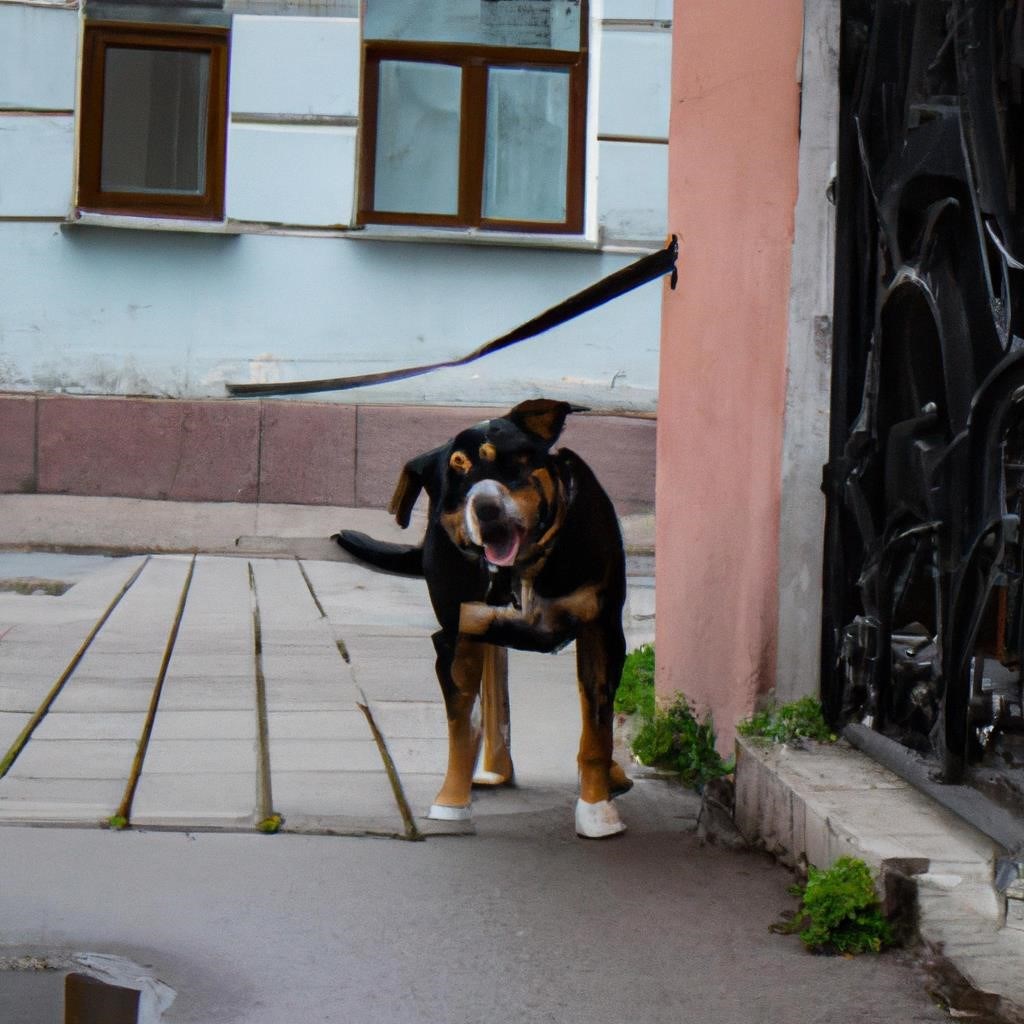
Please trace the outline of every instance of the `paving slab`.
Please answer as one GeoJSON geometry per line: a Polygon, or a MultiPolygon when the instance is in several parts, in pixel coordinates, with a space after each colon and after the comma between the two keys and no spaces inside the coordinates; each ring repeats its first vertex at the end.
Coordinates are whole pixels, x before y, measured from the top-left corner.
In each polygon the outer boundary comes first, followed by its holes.
{"type": "Polygon", "coordinates": [[[421,579],[382,573],[354,563],[309,561],[303,563],[312,586],[329,620],[351,631],[362,633],[392,628],[401,631],[430,633],[437,628],[430,606],[425,582],[421,579]]]}
{"type": "Polygon", "coordinates": [[[289,740],[364,740],[370,735],[365,714],[361,710],[348,708],[337,710],[319,708],[311,711],[277,711],[270,709],[267,714],[269,733],[272,739],[289,740]]]}
{"type": "Polygon", "coordinates": [[[32,713],[38,709],[84,646],[100,617],[105,613],[136,570],[142,566],[144,559],[120,559],[96,571],[59,598],[24,596],[6,604],[0,624],[0,710],[32,713]]]}
{"type": "Polygon", "coordinates": [[[126,671],[114,680],[106,676],[89,676],[76,672],[61,690],[58,707],[54,705],[54,713],[88,712],[103,713],[143,713],[149,708],[155,683],[155,676],[147,674],[140,675],[130,674],[126,671]]]}
{"type": "Polygon", "coordinates": [[[7,776],[0,790],[0,820],[6,823],[41,822],[60,824],[100,824],[106,822],[119,806],[124,787],[121,779],[59,779],[11,778],[7,776]]]}
{"type": "Polygon", "coordinates": [[[186,677],[168,674],[156,716],[157,722],[162,730],[161,718],[167,711],[204,713],[211,712],[246,712],[255,722],[255,687],[251,668],[249,673],[231,676],[221,675],[206,677],[186,677]]]}
{"type": "MultiPolygon", "coordinates": [[[[58,715],[73,710],[141,711],[148,707],[181,588],[189,563],[186,559],[172,558],[156,563],[145,562],[145,568],[109,614],[109,621],[132,622],[135,634],[146,649],[127,655],[116,650],[116,642],[99,632],[94,634],[70,677],[66,677],[67,667],[40,692],[35,712],[58,715]]],[[[96,737],[94,723],[77,716],[63,719],[64,731],[31,738],[23,748],[10,748],[10,769],[0,781],[0,798],[26,780],[37,782],[34,800],[40,801],[47,790],[55,803],[61,802],[63,785],[87,780],[115,780],[123,793],[131,775],[139,738],[96,737]],[[67,728],[76,724],[89,725],[89,736],[77,736],[67,728]]],[[[108,578],[113,567],[103,567],[96,574],[108,578]]],[[[95,609],[99,623],[108,609],[95,609]]],[[[82,813],[91,818],[95,813],[95,804],[82,813]]],[[[87,587],[90,581],[88,577],[79,586],[87,587]]]]}
{"type": "Polygon", "coordinates": [[[252,739],[231,739],[208,732],[181,739],[181,718],[166,717],[164,712],[239,712],[248,715],[256,735],[257,711],[252,648],[252,616],[247,562],[235,559],[198,557],[175,644],[163,684],[147,751],[131,809],[131,823],[187,826],[188,822],[219,823],[229,826],[251,821],[256,811],[257,750],[252,739]],[[234,645],[226,654],[219,644],[222,636],[234,645]]]}
{"type": "Polygon", "coordinates": [[[248,740],[255,741],[257,733],[256,715],[250,710],[176,710],[161,705],[157,713],[160,724],[159,738],[163,741],[209,739],[218,741],[227,740],[248,740]]]}
{"type": "Polygon", "coordinates": [[[171,739],[162,734],[158,737],[152,738],[149,743],[144,766],[144,774],[182,774],[187,771],[198,775],[215,774],[238,774],[247,773],[255,775],[258,755],[255,739],[230,739],[219,737],[212,740],[208,737],[171,739]]]}
{"type": "Polygon", "coordinates": [[[190,769],[179,774],[144,772],[140,780],[133,801],[131,820],[133,826],[158,826],[184,830],[207,827],[249,829],[255,824],[257,797],[256,774],[251,770],[232,774],[216,773],[197,773],[190,769]]]}
{"type": "Polygon", "coordinates": [[[365,833],[404,836],[406,827],[387,775],[383,770],[375,772],[345,771],[286,771],[275,773],[273,781],[274,808],[284,815],[283,830],[288,831],[357,834],[365,833]]]}
{"type": "MultiPolygon", "coordinates": [[[[32,717],[31,713],[11,711],[0,711],[0,750],[7,751],[15,741],[32,717]]],[[[3,701],[3,688],[0,686],[0,702],[3,701]]],[[[1,702],[0,706],[4,706],[1,702]]]]}
{"type": "Polygon", "coordinates": [[[418,774],[443,775],[447,759],[448,745],[446,736],[428,738],[398,737],[386,736],[387,748],[405,785],[409,776],[418,774]]]}
{"type": "Polygon", "coordinates": [[[58,785],[61,780],[114,779],[126,783],[137,746],[137,741],[105,739],[97,740],[75,739],[41,740],[33,738],[0,784],[0,795],[6,786],[20,779],[54,780],[58,785]]]}
{"type": "Polygon", "coordinates": [[[382,768],[380,751],[367,726],[365,739],[285,739],[271,735],[269,745],[270,765],[275,781],[282,772],[306,771],[313,772],[380,772],[382,768]]]}
{"type": "Polygon", "coordinates": [[[33,733],[33,741],[58,740],[139,740],[145,721],[145,712],[58,712],[50,711],[39,723],[33,733]]]}
{"type": "Polygon", "coordinates": [[[407,738],[422,738],[445,739],[447,735],[447,720],[443,705],[438,699],[418,701],[371,701],[370,708],[379,727],[388,739],[407,738]]]}

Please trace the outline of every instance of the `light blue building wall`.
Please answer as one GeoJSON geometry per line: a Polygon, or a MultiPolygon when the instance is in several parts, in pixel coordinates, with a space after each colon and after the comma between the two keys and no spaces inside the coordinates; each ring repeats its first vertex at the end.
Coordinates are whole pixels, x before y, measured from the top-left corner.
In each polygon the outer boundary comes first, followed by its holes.
{"type": "MultiPolygon", "coordinates": [[[[210,223],[78,212],[76,205],[81,51],[85,14],[74,4],[0,1],[0,391],[222,398],[225,382],[330,377],[452,358],[477,346],[665,242],[671,5],[667,0],[596,0],[590,5],[590,57],[586,144],[585,231],[577,236],[554,236],[390,226],[354,228],[360,102],[361,29],[354,4],[230,4],[230,66],[224,220],[210,223]]],[[[340,401],[446,405],[500,405],[542,392],[602,408],[651,412],[656,407],[661,286],[652,284],[560,329],[469,367],[336,397],[340,401]]]]}

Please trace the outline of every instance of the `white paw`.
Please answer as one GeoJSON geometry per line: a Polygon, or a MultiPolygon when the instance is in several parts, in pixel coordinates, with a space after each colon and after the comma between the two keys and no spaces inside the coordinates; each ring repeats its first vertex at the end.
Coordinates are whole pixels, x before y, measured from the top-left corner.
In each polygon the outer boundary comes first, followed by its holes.
{"type": "Polygon", "coordinates": [[[505,784],[508,780],[507,776],[497,772],[480,769],[475,772],[473,779],[473,784],[483,786],[499,786],[505,784]]]}
{"type": "Polygon", "coordinates": [[[433,804],[430,809],[427,818],[433,820],[458,821],[467,821],[471,819],[472,815],[472,809],[471,805],[461,806],[449,806],[437,804],[433,804]]]}
{"type": "Polygon", "coordinates": [[[575,820],[576,833],[580,836],[593,839],[609,837],[623,832],[626,828],[613,804],[608,800],[590,803],[578,798],[576,805],[575,820]]]}

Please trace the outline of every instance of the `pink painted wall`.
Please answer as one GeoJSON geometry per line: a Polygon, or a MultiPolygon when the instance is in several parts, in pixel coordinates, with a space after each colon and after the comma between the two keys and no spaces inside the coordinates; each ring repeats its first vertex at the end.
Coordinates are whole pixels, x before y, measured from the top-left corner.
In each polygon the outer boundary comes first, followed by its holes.
{"type": "Polygon", "coordinates": [[[657,463],[657,688],[660,700],[680,691],[699,707],[713,711],[721,750],[731,749],[735,723],[752,711],[757,695],[775,684],[779,505],[785,381],[787,314],[797,181],[799,94],[797,75],[802,29],[802,0],[782,0],[768,7],[753,0],[689,0],[675,6],[670,154],[669,224],[681,243],[678,289],[665,292],[662,330],[657,463]]]}

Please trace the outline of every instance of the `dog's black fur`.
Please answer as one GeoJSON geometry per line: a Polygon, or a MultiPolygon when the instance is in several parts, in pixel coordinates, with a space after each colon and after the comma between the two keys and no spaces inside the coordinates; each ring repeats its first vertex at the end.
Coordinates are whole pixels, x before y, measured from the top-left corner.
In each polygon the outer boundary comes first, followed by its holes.
{"type": "MultiPolygon", "coordinates": [[[[482,644],[536,651],[554,651],[575,639],[584,719],[579,759],[583,799],[594,804],[628,788],[630,782],[612,759],[613,700],[626,652],[621,620],[626,584],[623,544],[613,505],[584,460],[567,449],[551,452],[569,414],[580,409],[567,403],[541,399],[521,403],[504,416],[469,427],[447,443],[410,460],[404,467],[389,510],[404,528],[421,489],[429,496],[428,525],[421,545],[389,544],[346,529],[334,537],[345,550],[368,564],[389,571],[425,577],[440,628],[433,638],[437,656],[436,667],[454,737],[479,688],[479,654],[482,644]]],[[[463,799],[464,780],[446,794],[448,799],[463,799]]]]}

